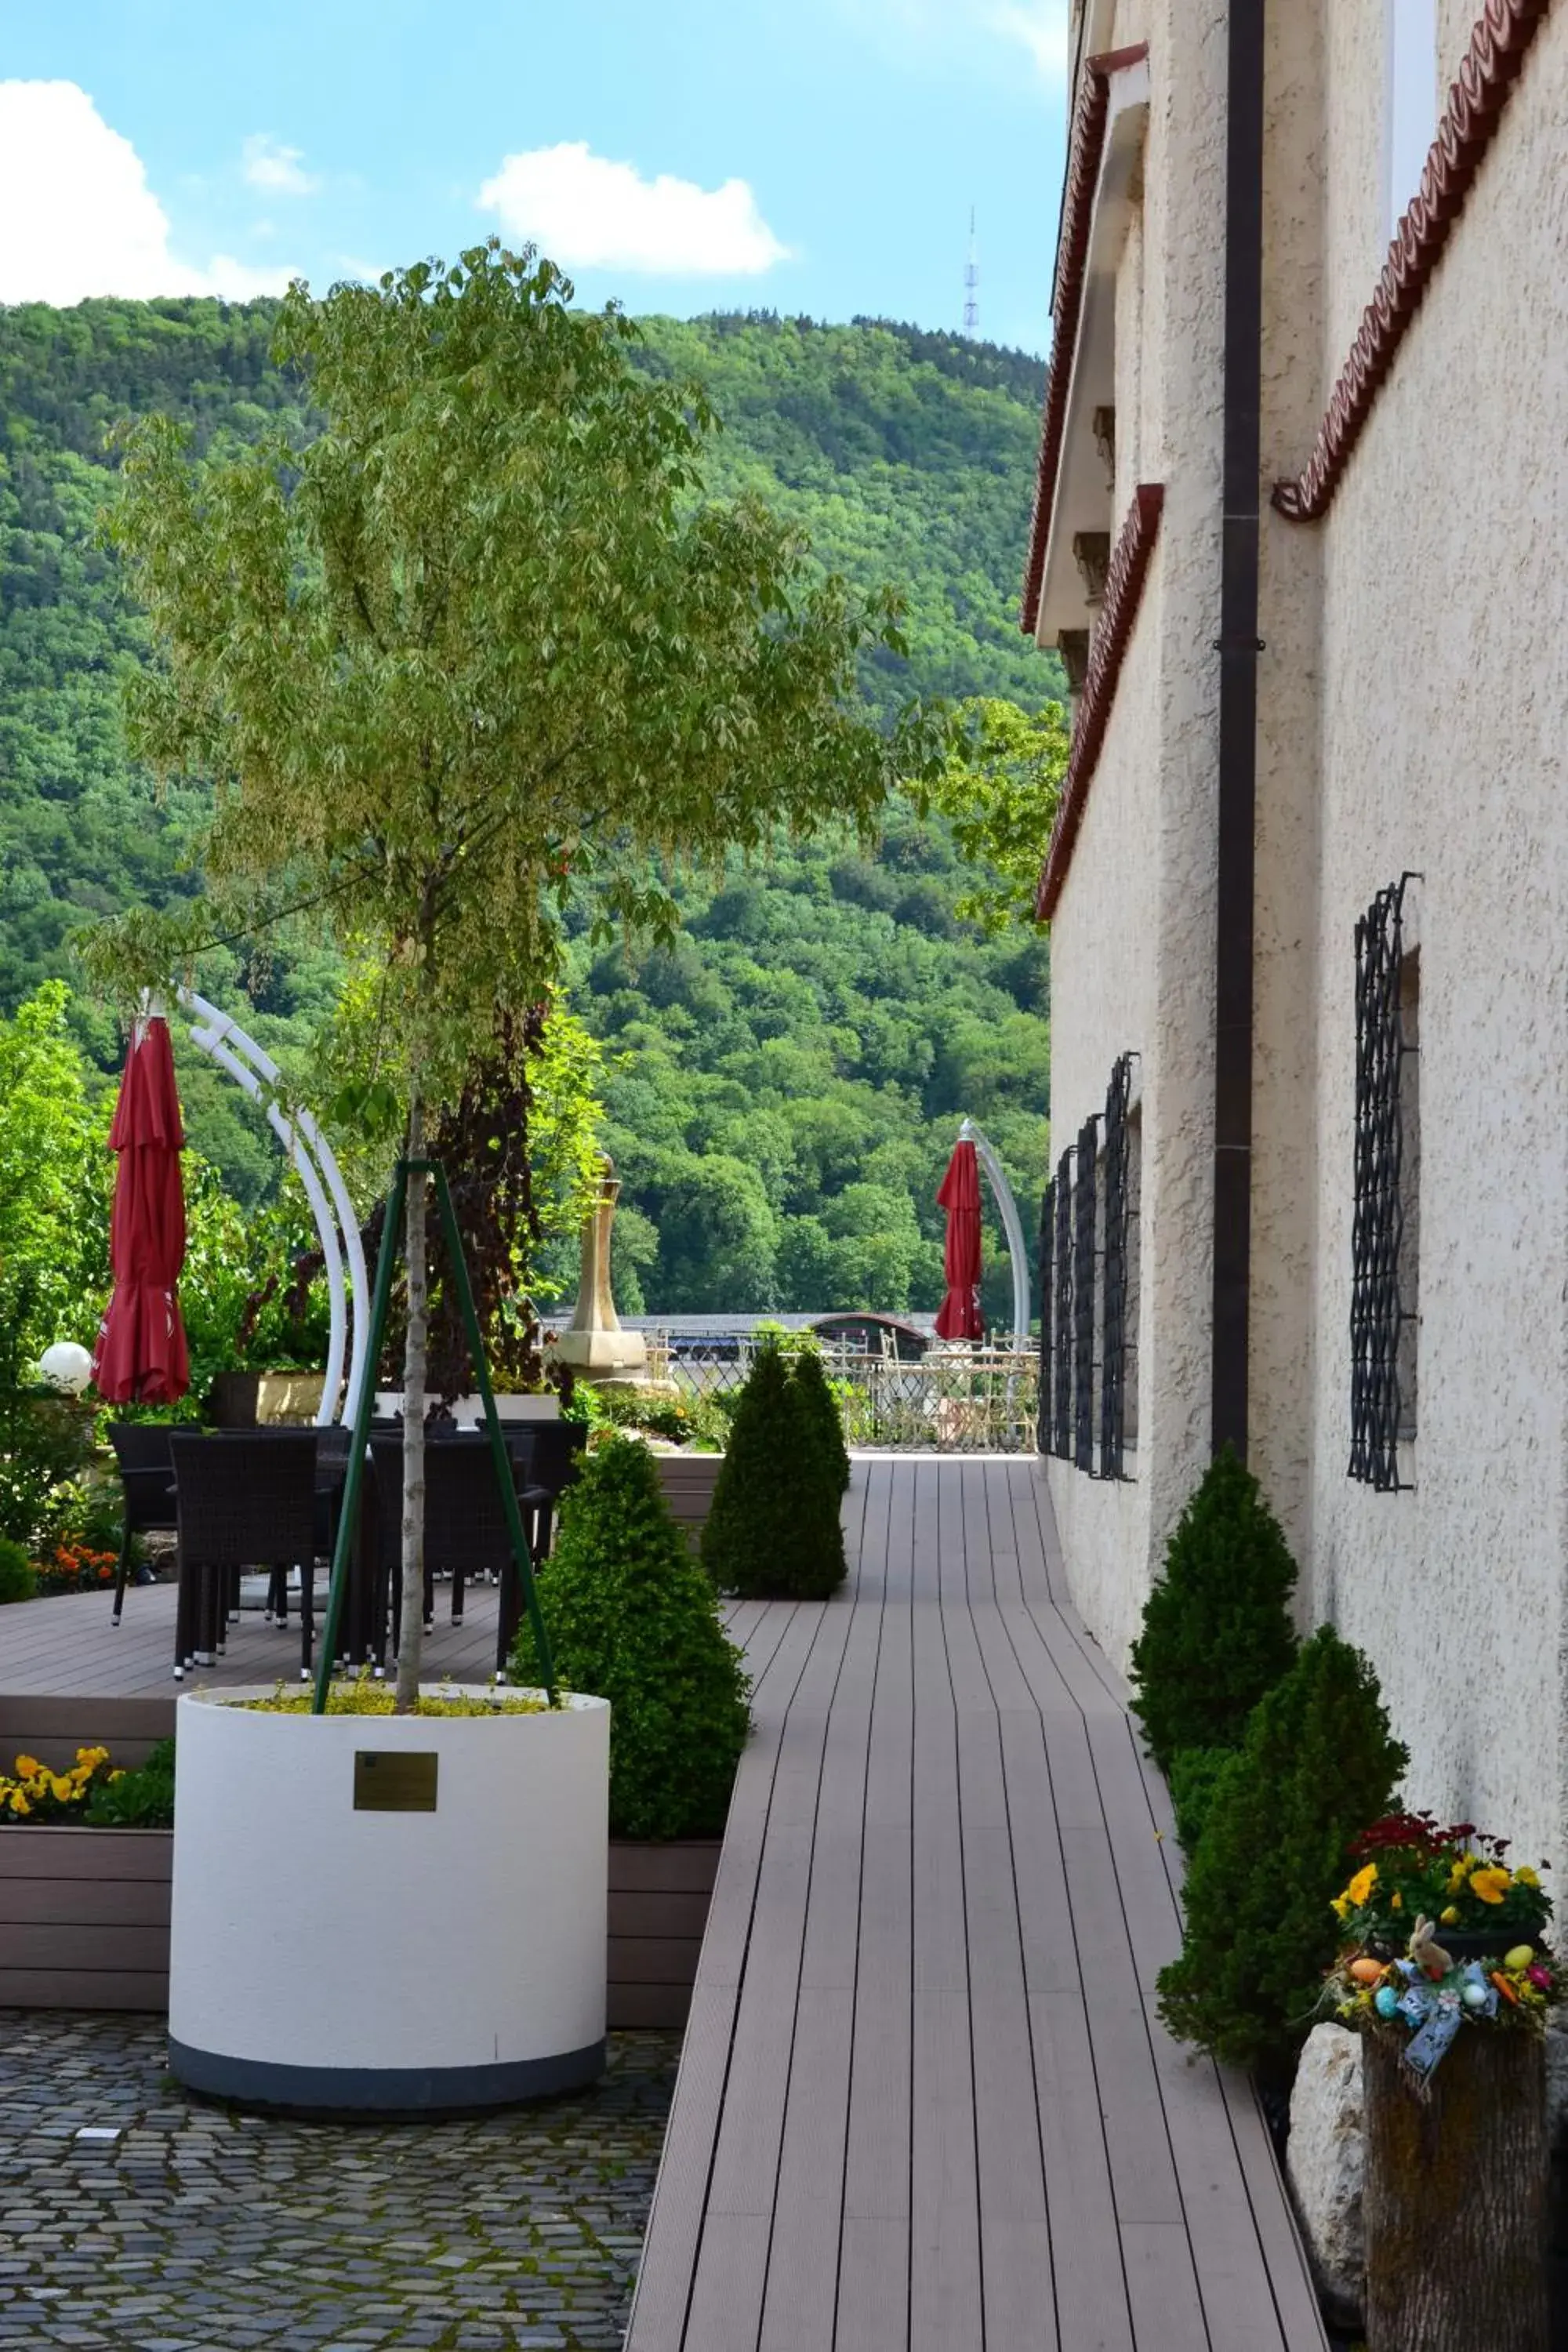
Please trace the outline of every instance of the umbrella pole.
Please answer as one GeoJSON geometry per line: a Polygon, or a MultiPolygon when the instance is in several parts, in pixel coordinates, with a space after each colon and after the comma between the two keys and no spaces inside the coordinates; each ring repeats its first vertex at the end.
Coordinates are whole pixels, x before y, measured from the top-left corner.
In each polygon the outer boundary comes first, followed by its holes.
{"type": "Polygon", "coordinates": [[[378,1361],[389,1310],[394,1264],[410,1166],[399,1160],[389,1190],[364,1360],[365,1370],[356,1403],[311,1711],[318,1715],[325,1713],[346,1589],[349,1562],[355,1534],[374,1393],[374,1368],[378,1361]]]}

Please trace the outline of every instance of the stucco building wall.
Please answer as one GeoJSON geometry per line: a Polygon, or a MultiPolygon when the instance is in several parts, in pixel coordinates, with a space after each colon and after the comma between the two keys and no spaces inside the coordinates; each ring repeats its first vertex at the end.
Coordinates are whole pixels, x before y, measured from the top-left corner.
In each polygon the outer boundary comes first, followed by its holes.
{"type": "Polygon", "coordinates": [[[1212,1112],[1214,733],[1217,719],[1220,436],[1215,396],[1222,334],[1223,257],[1210,233],[1221,199],[1226,67],[1222,8],[1146,0],[1116,10],[1116,42],[1147,39],[1156,58],[1142,172],[1143,208],[1123,248],[1118,284],[1116,529],[1140,480],[1165,484],[1162,525],[1068,881],[1053,925],[1053,1154],[1058,1154],[1090,1113],[1101,1109],[1113,1063],[1124,1050],[1137,1052],[1141,1134],[1138,1443],[1123,1481],[1101,1481],[1054,1459],[1047,1465],[1076,1604],[1112,1656],[1125,1658],[1167,1533],[1206,1456],[1210,1265],[1207,1218],[1212,1112]]]}
{"type": "MultiPolygon", "coordinates": [[[[1559,1853],[1568,1820],[1563,1757],[1568,1327],[1568,806],[1563,747],[1568,659],[1563,551],[1568,541],[1567,194],[1559,166],[1568,101],[1568,13],[1549,16],[1326,520],[1287,537],[1318,542],[1322,573],[1320,860],[1314,1011],[1317,1145],[1310,1576],[1312,1605],[1374,1659],[1396,1729],[1413,1749],[1409,1791],[1415,1803],[1509,1830],[1521,1859],[1559,1853]],[[1418,1413],[1411,1492],[1384,1496],[1347,1478],[1355,1026],[1353,926],[1373,896],[1406,870],[1421,962],[1418,1413]]],[[[1342,317],[1372,290],[1360,234],[1330,206],[1329,308],[1342,317]]],[[[1330,178],[1365,132],[1353,95],[1336,81],[1329,93],[1330,178]]]]}

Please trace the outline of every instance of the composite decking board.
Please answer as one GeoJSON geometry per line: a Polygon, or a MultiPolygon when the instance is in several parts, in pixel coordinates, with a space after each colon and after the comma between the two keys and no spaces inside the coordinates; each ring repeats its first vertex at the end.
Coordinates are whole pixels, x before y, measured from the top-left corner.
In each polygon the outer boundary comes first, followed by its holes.
{"type": "MultiPolygon", "coordinates": [[[[984,2342],[974,2082],[965,1906],[965,1875],[958,1783],[958,1727],[942,1598],[913,1607],[914,1732],[911,1784],[913,1838],[912,1910],[913,1954],[910,2119],[910,2352],[945,2352],[945,2347],[984,2342]]],[[[916,1468],[915,1571],[967,1612],[960,1545],[954,1571],[955,1527],[943,1527],[942,1489],[956,1496],[957,1482],[945,1465],[921,1462],[916,1468]]]]}
{"type": "Polygon", "coordinates": [[[1253,2083],[1234,2069],[1220,2067],[1217,2072],[1269,2277],[1286,2345],[1328,2352],[1329,2341],[1311,2277],[1306,2251],[1291,2208],[1281,2191],[1279,2165],[1253,2083]]]}
{"type": "MultiPolygon", "coordinates": [[[[1181,2223],[1123,2222],[1121,2226],[1122,2255],[1135,2341],[1139,2347],[1158,2347],[1158,2352],[1220,2352],[1213,2344],[1204,2316],[1188,2237],[1181,2223]]],[[[1251,2347],[1226,2347],[1223,2352],[1251,2352],[1251,2347]]]]}
{"type": "Polygon", "coordinates": [[[792,1605],[779,1609],[785,1631],[768,1669],[773,1690],[766,1706],[754,1702],[756,1727],[736,1782],[682,2049],[672,2107],[638,2273],[627,2342],[640,2352],[682,2352],[717,2137],[724,2103],[744,1954],[784,1711],[776,1695],[804,1665],[820,1612],[792,1605]]]}
{"type": "Polygon", "coordinates": [[[1195,2063],[1168,2037],[1150,2000],[1146,2001],[1151,2044],[1164,2089],[1168,2127],[1205,2318],[1215,2352],[1279,2352],[1282,2342],[1275,2298],[1267,2272],[1258,2264],[1257,2228],[1223,2093],[1212,2061],[1195,2063]]]}

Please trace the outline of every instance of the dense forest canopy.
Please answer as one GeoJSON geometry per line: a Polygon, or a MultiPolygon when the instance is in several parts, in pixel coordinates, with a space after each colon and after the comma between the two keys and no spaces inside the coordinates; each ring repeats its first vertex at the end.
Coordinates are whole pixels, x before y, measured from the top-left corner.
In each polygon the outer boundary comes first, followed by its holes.
{"type": "MultiPolygon", "coordinates": [[[[988,1126],[1026,1202],[1037,1193],[1046,1155],[1047,1044],[1045,943],[1023,929],[989,940],[952,911],[974,880],[942,825],[895,806],[874,849],[847,837],[783,845],[767,866],[681,882],[685,930],[674,950],[592,950],[580,926],[571,946],[574,1002],[608,1052],[606,1141],[625,1180],[620,1231],[622,1303],[649,1310],[931,1304],[940,1294],[940,1217],[931,1196],[963,1111],[988,1126]]],[[[310,433],[301,391],[268,362],[273,306],[183,301],[0,309],[0,1010],[69,966],[68,933],[84,917],[200,888],[185,859],[201,798],[177,788],[160,797],[122,751],[118,677],[145,642],[95,528],[109,480],[105,435],[118,416],[163,407],[192,420],[199,447],[253,437],[269,421],[310,433]]],[[[862,688],[884,715],[910,693],[1004,696],[1036,709],[1058,688],[1056,671],[1017,634],[1015,591],[1026,520],[1040,367],[1029,355],[869,320],[841,327],[755,316],[643,321],[642,365],[706,381],[726,428],[712,442],[709,484],[717,496],[752,488],[809,535],[817,560],[866,587],[890,579],[907,592],[909,663],[868,663],[862,688]]],[[[219,954],[203,982],[254,1014],[251,1026],[281,1055],[332,998],[337,971],[321,950],[295,941],[255,963],[219,954]]],[[[193,1136],[243,1200],[257,1201],[275,1181],[275,1149],[235,1093],[199,1065],[182,1069],[193,1136]]],[[[112,1067],[117,1045],[107,1013],[78,1000],[71,1017],[101,1067],[112,1067]]]]}

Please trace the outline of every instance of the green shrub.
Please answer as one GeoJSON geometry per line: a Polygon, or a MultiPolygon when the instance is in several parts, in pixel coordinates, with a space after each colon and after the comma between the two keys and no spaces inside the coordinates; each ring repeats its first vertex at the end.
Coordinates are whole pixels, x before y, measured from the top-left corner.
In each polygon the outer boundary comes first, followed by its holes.
{"type": "Polygon", "coordinates": [[[172,1737],[154,1745],[141,1767],[121,1772],[93,1785],[83,1817],[86,1827],[173,1828],[174,1807],[175,1742],[172,1737]]]}
{"type": "MultiPolygon", "coordinates": [[[[731,1785],[749,1727],[748,1684],[739,1653],[724,1633],[713,1589],[668,1507],[649,1450],[637,1440],[616,1437],[594,1452],[563,1500],[556,1548],[538,1570],[539,1593],[562,1686],[603,1696],[611,1702],[610,1825],[616,1836],[658,1839],[718,1834],[723,1827],[731,1785]]],[[[514,1673],[526,1681],[535,1672],[526,1625],[514,1653],[514,1673]]]]}
{"type": "Polygon", "coordinates": [[[37,1571],[23,1543],[9,1538],[0,1537],[0,1604],[27,1601],[34,1597],[37,1585],[37,1571]]]}
{"type": "Polygon", "coordinates": [[[790,1377],[781,1352],[771,1345],[759,1349],[740,1397],[701,1541],[702,1562],[719,1589],[758,1597],[816,1598],[827,1595],[843,1580],[846,1567],[837,1475],[824,1458],[819,1431],[808,1425],[797,1383],[790,1377]]]}
{"type": "Polygon", "coordinates": [[[672,1389],[604,1386],[584,1380],[577,1381],[572,1409],[563,1417],[586,1423],[595,1432],[609,1429],[635,1430],[701,1451],[723,1451],[729,1423],[713,1399],[689,1395],[672,1389]]]}
{"type": "Polygon", "coordinates": [[[847,1489],[850,1478],[850,1462],[838,1406],[817,1349],[799,1350],[794,1357],[791,1378],[805,1439],[814,1448],[821,1467],[820,1474],[831,1482],[836,1495],[840,1497],[847,1489]]]}
{"type": "Polygon", "coordinates": [[[1336,1924],[1330,1905],[1344,1882],[1350,1842],[1387,1810],[1408,1760],[1407,1750],[1391,1737],[1375,1675],[1366,1660],[1325,1626],[1302,1648],[1289,1675],[1257,1706],[1242,1748],[1226,1760],[1213,1787],[1202,1837],[1191,1857],[1184,1890],[1185,1925],[1182,1954],[1159,1978],[1160,2012],[1173,2033],[1224,2060],[1249,2065],[1284,2052],[1307,2029],[1322,1972],[1334,1957],[1336,1924]]]}
{"type": "Polygon", "coordinates": [[[1221,1770],[1237,1750],[1218,1747],[1182,1749],[1172,1759],[1168,1778],[1179,1839],[1185,1854],[1190,1857],[1194,1853],[1207,1819],[1221,1770]]]}
{"type": "Polygon", "coordinates": [[[1152,1755],[1163,1771],[1183,1748],[1239,1747],[1252,1708],[1289,1668],[1299,1645],[1287,1609],[1297,1573],[1279,1526],[1264,1500],[1257,1480],[1227,1448],[1211,1463],[1166,1546],[1164,1574],[1150,1594],[1131,1661],[1132,1701],[1152,1755]]]}

